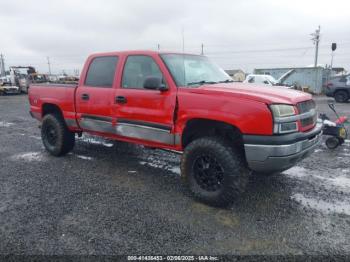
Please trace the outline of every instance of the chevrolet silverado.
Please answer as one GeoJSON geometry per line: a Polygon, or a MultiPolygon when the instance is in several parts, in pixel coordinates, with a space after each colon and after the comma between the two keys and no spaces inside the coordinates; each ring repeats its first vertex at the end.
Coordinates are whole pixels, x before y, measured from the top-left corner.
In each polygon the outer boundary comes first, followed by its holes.
{"type": "Polygon", "coordinates": [[[147,51],[125,51],[94,54],[87,58],[78,85],[48,84],[33,84],[29,90],[30,114],[41,122],[41,134],[43,143],[47,151],[54,156],[63,156],[74,148],[75,136],[85,132],[111,139],[139,144],[145,146],[182,152],[181,167],[181,174],[194,196],[199,200],[215,206],[227,206],[244,190],[251,172],[274,173],[288,169],[310,154],[320,141],[322,126],[317,120],[316,107],[311,95],[298,91],[275,87],[261,86],[242,83],[234,83],[224,71],[205,56],[179,53],[171,53],[147,51]]]}

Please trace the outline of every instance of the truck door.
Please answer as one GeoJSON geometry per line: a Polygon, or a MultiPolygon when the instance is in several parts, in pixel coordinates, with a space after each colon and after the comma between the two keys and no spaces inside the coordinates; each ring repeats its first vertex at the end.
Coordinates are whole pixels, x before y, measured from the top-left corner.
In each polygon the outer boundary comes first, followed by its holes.
{"type": "Polygon", "coordinates": [[[116,95],[115,99],[116,105],[117,123],[116,127],[118,135],[125,137],[164,144],[171,145],[175,144],[175,136],[173,131],[174,113],[176,102],[176,87],[171,80],[171,78],[162,61],[158,55],[129,55],[124,60],[124,67],[122,75],[121,82],[116,90],[116,95]],[[145,89],[143,86],[145,79],[151,76],[160,77],[168,89],[165,91],[145,89]]]}
{"type": "Polygon", "coordinates": [[[119,60],[117,56],[99,56],[101,57],[96,57],[87,62],[88,68],[84,82],[81,82],[76,92],[76,105],[77,119],[80,126],[84,130],[103,133],[115,133],[115,130],[112,125],[115,124],[116,118],[113,108],[114,106],[114,91],[113,86],[117,65],[119,60]]]}

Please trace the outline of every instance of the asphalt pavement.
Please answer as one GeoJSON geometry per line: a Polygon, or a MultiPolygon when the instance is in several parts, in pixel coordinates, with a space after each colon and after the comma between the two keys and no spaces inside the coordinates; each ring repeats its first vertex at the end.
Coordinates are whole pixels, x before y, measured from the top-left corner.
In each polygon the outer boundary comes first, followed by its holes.
{"type": "MultiPolygon", "coordinates": [[[[29,108],[26,95],[0,97],[0,254],[51,255],[62,255],[169,254],[187,254],[294,255],[298,254],[321,255],[350,255],[350,141],[346,140],[345,144],[334,150],[327,149],[324,144],[319,146],[314,154],[289,170],[270,177],[252,177],[246,191],[230,208],[224,209],[215,208],[196,202],[181,183],[179,165],[180,156],[176,154],[108,140],[86,135],[78,139],[74,151],[63,157],[52,157],[43,149],[37,121],[31,118],[28,113],[29,108]]],[[[329,98],[317,97],[318,109],[333,117],[327,106],[329,98]]],[[[350,117],[350,104],[335,104],[340,113],[350,117]]]]}

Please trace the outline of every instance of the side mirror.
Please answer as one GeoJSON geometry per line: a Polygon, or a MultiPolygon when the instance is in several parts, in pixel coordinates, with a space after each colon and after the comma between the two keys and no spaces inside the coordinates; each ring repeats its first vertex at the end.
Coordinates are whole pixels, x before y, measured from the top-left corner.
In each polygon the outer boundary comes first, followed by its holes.
{"type": "Polygon", "coordinates": [[[164,91],[168,90],[165,84],[163,83],[162,82],[162,78],[157,77],[153,76],[150,76],[145,79],[143,86],[145,89],[156,90],[164,91]]]}

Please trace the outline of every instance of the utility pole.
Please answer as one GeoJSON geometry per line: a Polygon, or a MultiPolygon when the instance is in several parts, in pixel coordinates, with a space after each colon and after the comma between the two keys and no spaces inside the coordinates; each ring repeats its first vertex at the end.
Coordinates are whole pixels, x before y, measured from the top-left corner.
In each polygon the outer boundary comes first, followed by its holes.
{"type": "Polygon", "coordinates": [[[182,27],[182,51],[184,54],[185,50],[185,40],[184,31],[184,27],[182,27]]]}
{"type": "Polygon", "coordinates": [[[6,71],[5,67],[4,58],[3,54],[0,54],[0,66],[1,64],[0,69],[0,76],[6,76],[6,71]]]}
{"type": "Polygon", "coordinates": [[[157,44],[157,49],[159,53],[160,50],[160,44],[157,44]]]}
{"type": "Polygon", "coordinates": [[[204,44],[202,42],[201,47],[201,55],[204,55],[204,44]]]}
{"type": "Polygon", "coordinates": [[[315,33],[313,33],[310,35],[314,37],[311,40],[314,42],[315,46],[315,54],[314,67],[317,67],[318,53],[319,44],[320,38],[320,26],[318,26],[318,29],[316,29],[315,33]]]}
{"type": "Polygon", "coordinates": [[[49,75],[51,75],[51,66],[49,57],[47,57],[47,62],[49,71],[49,75]]]}

